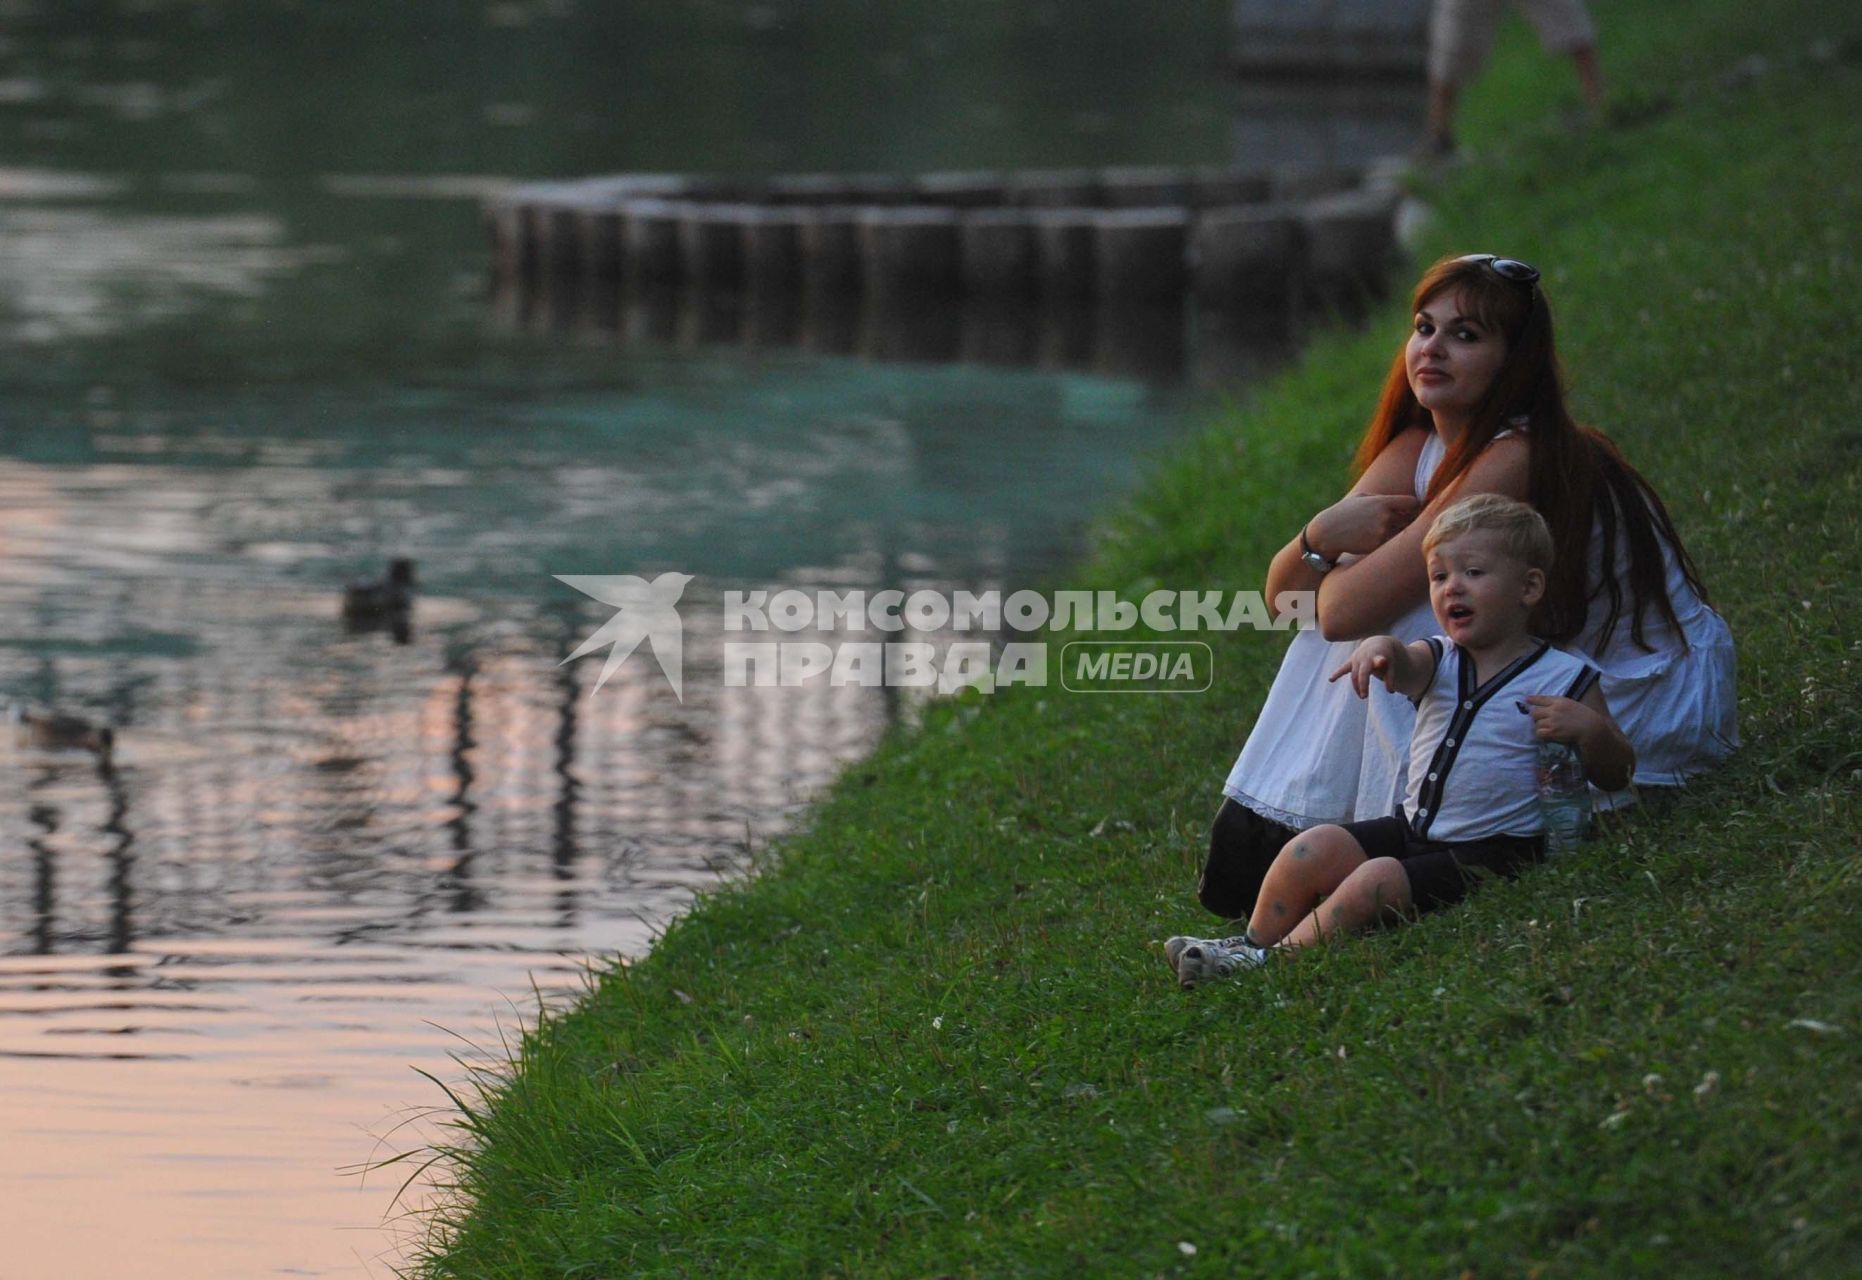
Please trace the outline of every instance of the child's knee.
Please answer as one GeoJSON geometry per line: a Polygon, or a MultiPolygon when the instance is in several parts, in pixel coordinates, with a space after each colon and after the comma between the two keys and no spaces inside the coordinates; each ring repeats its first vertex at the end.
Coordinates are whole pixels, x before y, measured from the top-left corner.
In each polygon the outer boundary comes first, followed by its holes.
{"type": "Polygon", "coordinates": [[[1411,896],[1408,879],[1400,861],[1389,856],[1371,859],[1358,868],[1340,889],[1353,894],[1366,918],[1375,919],[1406,914],[1410,906],[1411,896]]]}
{"type": "Polygon", "coordinates": [[[1363,860],[1364,854],[1360,845],[1343,827],[1335,824],[1322,824],[1303,831],[1288,841],[1281,851],[1280,857],[1296,863],[1336,863],[1343,860],[1353,865],[1363,860]]]}

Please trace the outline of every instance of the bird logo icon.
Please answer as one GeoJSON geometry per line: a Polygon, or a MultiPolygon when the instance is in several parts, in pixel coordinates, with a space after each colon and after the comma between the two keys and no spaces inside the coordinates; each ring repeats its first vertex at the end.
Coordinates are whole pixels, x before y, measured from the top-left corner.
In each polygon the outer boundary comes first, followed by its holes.
{"type": "Polygon", "coordinates": [[[682,701],[682,624],[676,606],[693,575],[665,571],[650,581],[634,575],[554,575],[572,588],[617,610],[616,614],[593,633],[559,665],[575,660],[606,646],[612,646],[591,695],[599,690],[643,641],[647,643],[676,696],[682,701]]]}

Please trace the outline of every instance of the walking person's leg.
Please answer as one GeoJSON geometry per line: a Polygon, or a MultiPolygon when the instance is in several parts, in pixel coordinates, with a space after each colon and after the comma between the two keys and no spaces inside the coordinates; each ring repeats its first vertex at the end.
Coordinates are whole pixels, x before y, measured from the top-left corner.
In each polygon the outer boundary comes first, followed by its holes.
{"type": "Polygon", "coordinates": [[[1587,107],[1593,112],[1600,110],[1603,97],[1602,77],[1597,52],[1597,29],[1584,0],[1516,0],[1523,14],[1535,30],[1546,53],[1556,56],[1568,56],[1573,62],[1587,107]]]}
{"type": "Polygon", "coordinates": [[[1435,0],[1431,13],[1427,61],[1428,83],[1428,108],[1422,150],[1431,155],[1447,155],[1454,150],[1454,123],[1460,90],[1484,68],[1493,46],[1499,15],[1499,0],[1435,0]]]}

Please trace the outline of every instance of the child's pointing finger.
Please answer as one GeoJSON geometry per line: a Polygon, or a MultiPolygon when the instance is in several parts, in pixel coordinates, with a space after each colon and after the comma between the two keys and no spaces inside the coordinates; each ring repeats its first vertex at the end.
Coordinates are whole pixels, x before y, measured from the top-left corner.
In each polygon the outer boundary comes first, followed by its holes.
{"type": "Polygon", "coordinates": [[[1368,697],[1370,678],[1376,676],[1387,680],[1388,658],[1380,653],[1371,659],[1368,670],[1364,679],[1357,690],[1360,697],[1368,697]]]}

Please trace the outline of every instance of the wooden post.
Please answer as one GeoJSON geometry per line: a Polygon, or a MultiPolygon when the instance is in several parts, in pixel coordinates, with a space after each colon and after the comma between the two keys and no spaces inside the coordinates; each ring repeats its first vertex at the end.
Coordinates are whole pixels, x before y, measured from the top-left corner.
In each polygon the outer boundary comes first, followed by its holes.
{"type": "Polygon", "coordinates": [[[1077,302],[1090,298],[1096,289],[1095,268],[1094,210],[1076,208],[1036,211],[1032,220],[1035,239],[1035,265],[1038,289],[1044,299],[1077,302]]]}
{"type": "Polygon", "coordinates": [[[808,212],[793,205],[755,209],[742,221],[742,251],[746,289],[755,296],[794,292],[802,276],[801,226],[808,212]]]}
{"type": "Polygon", "coordinates": [[[868,294],[890,298],[912,295],[953,296],[959,289],[959,242],[957,214],[952,210],[915,207],[862,209],[858,219],[863,271],[868,294]]]}
{"type": "Polygon", "coordinates": [[[680,274],[680,258],[677,240],[677,227],[683,206],[654,198],[628,201],[621,210],[624,277],[630,289],[676,281],[680,274]]]}
{"type": "Polygon", "coordinates": [[[518,199],[500,198],[486,204],[486,224],[491,243],[495,276],[501,281],[515,281],[534,274],[535,262],[531,245],[527,237],[523,206],[518,199]]]}
{"type": "Polygon", "coordinates": [[[1016,209],[986,209],[962,214],[959,228],[962,290],[966,296],[1027,298],[1033,296],[1036,286],[1036,241],[1033,218],[1028,211],[1016,209]]]}
{"type": "Polygon", "coordinates": [[[1027,301],[998,300],[973,300],[966,302],[961,311],[961,329],[959,358],[967,362],[1005,366],[1025,366],[1034,362],[1037,354],[1035,311],[1027,301]]]}
{"type": "Polygon", "coordinates": [[[1305,244],[1297,206],[1270,204],[1206,212],[1198,218],[1191,240],[1194,291],[1200,305],[1222,308],[1289,296],[1303,267],[1305,244]]]}
{"type": "Polygon", "coordinates": [[[859,354],[871,360],[944,363],[955,358],[960,348],[960,308],[954,299],[902,293],[868,292],[862,308],[859,354]]]}
{"type": "Polygon", "coordinates": [[[1173,381],[1184,370],[1187,348],[1184,311],[1180,298],[1172,298],[1163,302],[1119,304],[1102,303],[1096,310],[1093,369],[1103,374],[1154,381],[1173,381]]]}
{"type": "Polygon", "coordinates": [[[1302,218],[1314,286],[1324,295],[1376,294],[1384,285],[1395,247],[1394,222],[1399,193],[1392,191],[1353,191],[1307,203],[1302,218]]]}
{"type": "Polygon", "coordinates": [[[744,255],[745,223],[754,210],[744,205],[693,204],[685,206],[677,225],[677,237],[683,278],[700,291],[740,290],[744,282],[744,255]]]}
{"type": "Polygon", "coordinates": [[[1104,212],[1094,216],[1094,235],[1098,296],[1103,300],[1131,301],[1171,299],[1180,295],[1186,279],[1188,215],[1184,209],[1148,209],[1104,212]]]}
{"type": "Polygon", "coordinates": [[[579,257],[584,271],[590,278],[606,283],[618,282],[622,273],[622,220],[619,212],[611,208],[594,207],[577,210],[575,215],[579,257]]]}
{"type": "Polygon", "coordinates": [[[811,295],[854,295],[860,290],[862,276],[862,263],[858,228],[859,210],[850,206],[829,206],[810,212],[799,221],[798,231],[803,287],[811,295]]]}
{"type": "Polygon", "coordinates": [[[569,204],[552,203],[540,206],[534,223],[539,238],[538,249],[539,275],[554,282],[571,280],[581,267],[580,253],[581,249],[575,208],[569,204]]]}

